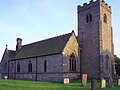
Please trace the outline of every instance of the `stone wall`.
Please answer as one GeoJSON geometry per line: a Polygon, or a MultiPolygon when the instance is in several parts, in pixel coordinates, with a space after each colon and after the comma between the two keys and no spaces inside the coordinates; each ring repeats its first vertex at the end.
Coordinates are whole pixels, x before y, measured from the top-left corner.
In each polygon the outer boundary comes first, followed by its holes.
{"type": "Polygon", "coordinates": [[[89,78],[100,78],[102,76],[106,76],[106,74],[107,74],[107,78],[109,73],[110,75],[112,71],[112,67],[111,67],[113,59],[113,40],[111,26],[111,8],[105,1],[101,0],[93,1],[91,0],[89,4],[85,3],[81,7],[79,4],[78,9],[78,37],[80,45],[82,49],[82,69],[81,67],[82,73],[87,73],[89,78]],[[87,14],[91,14],[92,16],[92,21],[87,23],[87,14]],[[104,19],[104,14],[106,14],[107,18],[107,23],[105,23],[103,19],[104,19]],[[109,58],[108,63],[106,63],[106,59],[105,58],[107,54],[109,58]],[[106,71],[106,65],[108,65],[108,69],[106,71]],[[103,73],[106,72],[108,72],[107,73],[103,73]]]}
{"type": "Polygon", "coordinates": [[[38,72],[37,79],[37,80],[46,81],[62,81],[63,77],[62,79],[63,73],[62,74],[63,70],[63,67],[62,54],[57,54],[59,55],[55,55],[40,57],[38,58],[37,67],[38,65],[37,69],[38,67],[37,74],[38,72]],[[44,72],[44,61],[46,60],[47,67],[46,68],[46,72],[44,72]]]}
{"type": "Polygon", "coordinates": [[[99,9],[99,2],[96,1],[96,2],[88,4],[85,5],[81,7],[82,6],[78,6],[78,38],[81,49],[82,47],[82,52],[81,71],[82,74],[88,74],[88,77],[91,78],[99,78],[100,69],[99,62],[100,62],[99,59],[99,14],[100,16],[99,9]],[[88,22],[88,24],[86,18],[89,13],[92,15],[92,22],[88,22]]]}
{"type": "Polygon", "coordinates": [[[62,78],[62,69],[63,71],[62,66],[63,66],[62,61],[62,55],[60,54],[56,55],[54,55],[39,57],[26,59],[18,60],[14,61],[16,62],[16,68],[17,66],[18,61],[20,64],[20,72],[17,72],[16,70],[15,77],[17,79],[22,79],[27,80],[25,79],[30,80],[36,80],[47,81],[54,80],[52,81],[61,80],[62,78]],[[30,60],[32,64],[32,72],[28,72],[28,64],[30,60]],[[45,59],[47,64],[46,69],[46,73],[44,70],[44,63],[45,59]]]}
{"type": "Polygon", "coordinates": [[[0,66],[1,66],[1,78],[4,78],[4,76],[8,76],[8,61],[10,60],[9,55],[9,53],[6,49],[5,51],[2,58],[0,66]]]}
{"type": "Polygon", "coordinates": [[[100,5],[100,24],[101,22],[100,27],[100,34],[101,40],[100,47],[101,45],[100,52],[102,57],[101,60],[102,66],[101,64],[102,77],[104,77],[108,78],[110,74],[111,76],[112,74],[112,69],[113,71],[112,67],[113,63],[112,63],[114,60],[113,56],[114,58],[113,47],[113,39],[112,32],[113,34],[112,29],[111,20],[111,16],[112,12],[110,7],[110,10],[106,9],[109,8],[105,2],[101,2],[100,5]],[[108,16],[107,17],[107,22],[104,22],[104,15],[108,16]],[[108,60],[107,61],[106,56],[108,56],[108,60]],[[107,66],[109,67],[106,67],[107,66]]]}
{"type": "Polygon", "coordinates": [[[47,81],[63,81],[64,78],[67,77],[71,79],[78,79],[80,74],[80,60],[78,58],[78,44],[77,39],[74,32],[73,32],[70,38],[66,44],[64,49],[62,53],[60,54],[56,54],[45,56],[38,57],[25,59],[15,60],[11,61],[9,64],[10,69],[9,74],[10,79],[14,79],[29,80],[47,81]],[[76,62],[76,72],[71,72],[69,71],[70,65],[69,61],[70,57],[70,56],[73,52],[75,54],[76,62]],[[32,72],[28,72],[28,65],[31,60],[32,66],[32,72]],[[17,72],[17,66],[18,62],[20,65],[20,72],[17,72]],[[46,71],[45,68],[45,61],[46,63],[46,71]]]}
{"type": "Polygon", "coordinates": [[[78,57],[78,47],[79,47],[77,39],[74,32],[73,31],[72,35],[66,45],[62,53],[63,53],[63,71],[64,75],[63,73],[63,78],[68,77],[69,77],[70,81],[72,79],[76,79],[80,78],[80,59],[78,57]],[[76,62],[76,71],[72,72],[70,70],[70,57],[73,52],[75,54],[76,62]]]}

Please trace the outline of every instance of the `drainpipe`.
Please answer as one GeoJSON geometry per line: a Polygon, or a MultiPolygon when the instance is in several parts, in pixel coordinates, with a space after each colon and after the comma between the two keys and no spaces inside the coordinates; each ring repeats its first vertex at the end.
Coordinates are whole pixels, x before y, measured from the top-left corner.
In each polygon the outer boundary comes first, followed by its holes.
{"type": "Polygon", "coordinates": [[[36,59],[36,79],[35,79],[37,82],[37,69],[38,63],[37,65],[38,61],[37,62],[38,58],[37,56],[36,59]]]}

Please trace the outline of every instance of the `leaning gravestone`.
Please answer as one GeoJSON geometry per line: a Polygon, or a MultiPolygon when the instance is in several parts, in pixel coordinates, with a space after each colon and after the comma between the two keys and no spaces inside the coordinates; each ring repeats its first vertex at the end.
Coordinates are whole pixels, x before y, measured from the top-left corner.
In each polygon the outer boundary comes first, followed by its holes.
{"type": "Polygon", "coordinates": [[[86,86],[87,82],[87,74],[83,74],[82,77],[82,86],[86,86]]]}
{"type": "Polygon", "coordinates": [[[101,88],[105,88],[106,87],[106,83],[105,79],[102,79],[101,84],[101,88]]]}
{"type": "Polygon", "coordinates": [[[91,90],[97,90],[97,80],[93,79],[91,82],[91,90]]]}

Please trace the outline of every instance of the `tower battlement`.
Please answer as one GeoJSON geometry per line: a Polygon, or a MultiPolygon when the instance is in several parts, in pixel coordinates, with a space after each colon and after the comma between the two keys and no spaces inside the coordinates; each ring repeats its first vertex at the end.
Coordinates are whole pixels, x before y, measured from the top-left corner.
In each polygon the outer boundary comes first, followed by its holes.
{"type": "Polygon", "coordinates": [[[109,4],[107,3],[103,0],[99,0],[93,1],[95,0],[90,0],[89,3],[83,3],[83,5],[78,5],[77,9],[78,7],[78,12],[81,11],[87,10],[88,9],[92,7],[94,7],[100,5],[104,7],[110,12],[111,12],[111,6],[107,5],[109,4]]]}
{"type": "Polygon", "coordinates": [[[109,4],[107,3],[103,0],[97,0],[100,1],[101,5],[102,4],[107,8],[111,10],[111,6],[107,5],[109,4]]]}

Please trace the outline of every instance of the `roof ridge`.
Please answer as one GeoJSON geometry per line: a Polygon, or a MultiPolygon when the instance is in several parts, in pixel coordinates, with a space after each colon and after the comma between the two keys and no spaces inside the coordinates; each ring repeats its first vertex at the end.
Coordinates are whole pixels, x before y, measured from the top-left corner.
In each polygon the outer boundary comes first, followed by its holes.
{"type": "Polygon", "coordinates": [[[23,45],[23,47],[26,46],[31,45],[37,43],[46,41],[52,39],[60,37],[67,35],[72,34],[72,31],[71,33],[61,34],[63,35],[56,36],[49,38],[38,41],[33,42],[25,45],[23,45]]]}

